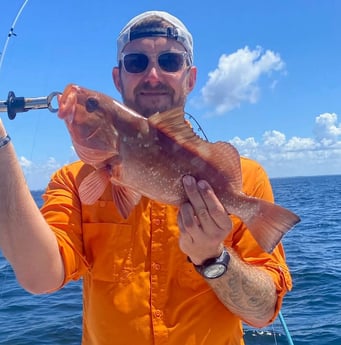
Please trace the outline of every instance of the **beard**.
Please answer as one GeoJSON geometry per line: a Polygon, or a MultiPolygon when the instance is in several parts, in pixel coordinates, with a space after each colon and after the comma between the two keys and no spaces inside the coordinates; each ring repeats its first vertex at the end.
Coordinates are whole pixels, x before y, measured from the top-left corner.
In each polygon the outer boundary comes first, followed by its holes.
{"type": "Polygon", "coordinates": [[[180,106],[184,107],[186,99],[186,93],[184,89],[180,94],[180,96],[175,99],[175,92],[170,86],[160,83],[155,86],[151,86],[149,82],[144,82],[146,83],[139,84],[135,89],[133,93],[133,99],[129,99],[126,95],[125,89],[122,87],[122,97],[124,104],[138,113],[143,116],[147,118],[158,112],[163,112],[180,106]]]}

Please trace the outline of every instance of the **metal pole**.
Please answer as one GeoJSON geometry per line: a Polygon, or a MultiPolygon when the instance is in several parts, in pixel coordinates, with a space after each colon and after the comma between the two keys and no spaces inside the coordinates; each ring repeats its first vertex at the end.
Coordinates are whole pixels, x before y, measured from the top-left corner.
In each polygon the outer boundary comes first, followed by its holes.
{"type": "Polygon", "coordinates": [[[286,335],[289,345],[294,345],[293,341],[291,337],[290,333],[283,316],[280,310],[279,314],[279,318],[280,320],[286,335]]]}

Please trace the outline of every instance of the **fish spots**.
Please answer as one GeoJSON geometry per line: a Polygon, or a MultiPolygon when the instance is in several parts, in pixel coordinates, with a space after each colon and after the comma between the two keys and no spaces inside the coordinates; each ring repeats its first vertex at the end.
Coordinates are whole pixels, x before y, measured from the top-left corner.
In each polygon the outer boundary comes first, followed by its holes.
{"type": "Polygon", "coordinates": [[[99,103],[97,99],[92,97],[89,97],[86,101],[86,102],[85,106],[87,111],[91,113],[92,112],[93,112],[97,110],[99,106],[99,103]]]}

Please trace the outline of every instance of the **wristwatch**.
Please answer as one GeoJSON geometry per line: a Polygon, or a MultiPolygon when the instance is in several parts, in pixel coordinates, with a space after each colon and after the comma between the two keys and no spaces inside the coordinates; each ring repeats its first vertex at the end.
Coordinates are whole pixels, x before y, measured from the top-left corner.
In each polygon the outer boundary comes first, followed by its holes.
{"type": "Polygon", "coordinates": [[[215,279],[222,276],[227,270],[230,259],[230,256],[228,252],[225,247],[224,247],[223,251],[219,257],[215,258],[210,258],[204,261],[202,265],[197,265],[193,264],[197,272],[201,274],[204,278],[209,279],[215,279]]]}

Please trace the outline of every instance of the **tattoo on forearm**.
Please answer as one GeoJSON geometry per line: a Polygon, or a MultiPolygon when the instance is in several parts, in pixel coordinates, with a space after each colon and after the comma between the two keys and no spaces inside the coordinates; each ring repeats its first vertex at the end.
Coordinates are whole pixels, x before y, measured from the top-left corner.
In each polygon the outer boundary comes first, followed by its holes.
{"type": "Polygon", "coordinates": [[[234,260],[234,264],[229,269],[226,275],[219,279],[210,282],[210,284],[221,301],[225,306],[233,312],[243,317],[245,315],[252,316],[252,315],[256,316],[260,314],[270,314],[274,307],[274,302],[276,298],[274,285],[269,276],[263,271],[254,267],[252,267],[238,260],[234,260]]]}

